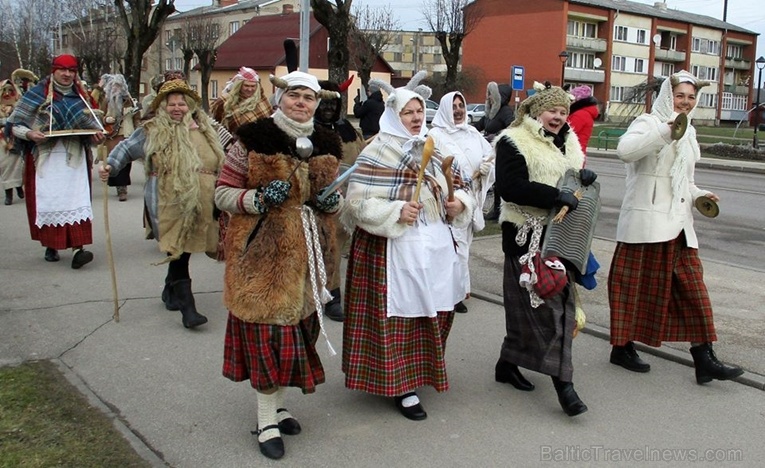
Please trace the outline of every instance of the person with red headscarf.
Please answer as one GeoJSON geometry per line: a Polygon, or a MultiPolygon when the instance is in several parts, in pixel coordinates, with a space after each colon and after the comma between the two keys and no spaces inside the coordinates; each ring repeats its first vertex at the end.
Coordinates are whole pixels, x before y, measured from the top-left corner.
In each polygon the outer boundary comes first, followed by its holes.
{"type": "Polygon", "coordinates": [[[14,136],[27,142],[25,146],[26,160],[23,183],[27,188],[26,204],[31,237],[46,247],[44,259],[52,263],[59,260],[59,250],[73,248],[71,268],[78,269],[93,260],[93,254],[83,248],[92,242],[92,213],[90,179],[92,160],[90,145],[100,143],[104,139],[103,128],[93,111],[96,106],[77,78],[78,64],[75,56],[61,55],[53,58],[51,74],[26,92],[9,118],[14,136]]]}

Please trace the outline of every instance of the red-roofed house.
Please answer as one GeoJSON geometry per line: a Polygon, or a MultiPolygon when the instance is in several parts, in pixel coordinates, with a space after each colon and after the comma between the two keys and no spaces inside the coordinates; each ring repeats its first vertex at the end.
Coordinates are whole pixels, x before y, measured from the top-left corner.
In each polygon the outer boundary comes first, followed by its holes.
{"type": "MultiPolygon", "coordinates": [[[[222,90],[229,79],[235,75],[241,66],[247,66],[258,72],[267,96],[274,94],[274,87],[270,84],[269,75],[281,76],[287,73],[284,45],[285,39],[293,39],[299,47],[300,13],[295,13],[254,17],[219,46],[215,65],[210,82],[210,98],[214,99],[222,90]]],[[[328,31],[311,15],[310,20],[309,61],[309,72],[322,80],[328,77],[327,45],[329,40],[328,31]]],[[[394,70],[379,55],[373,68],[372,77],[389,82],[394,70]]],[[[357,78],[348,90],[350,112],[353,102],[352,97],[356,95],[361,81],[357,78]]],[[[356,74],[355,70],[350,70],[349,74],[356,74]]]]}

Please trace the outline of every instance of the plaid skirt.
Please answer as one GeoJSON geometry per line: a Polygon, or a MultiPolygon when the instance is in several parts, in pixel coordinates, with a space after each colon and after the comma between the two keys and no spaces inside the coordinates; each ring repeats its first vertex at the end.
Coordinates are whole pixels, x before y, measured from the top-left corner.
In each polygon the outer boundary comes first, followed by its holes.
{"type": "MultiPolygon", "coordinates": [[[[27,158],[28,164],[24,164],[25,202],[31,239],[39,241],[43,246],[59,250],[92,244],[92,221],[86,220],[73,224],[36,226],[36,187],[35,168],[30,153],[27,158]]],[[[91,167],[88,160],[88,171],[91,167]]]]}
{"type": "Polygon", "coordinates": [[[506,255],[504,260],[503,293],[505,314],[506,334],[501,348],[500,359],[518,366],[558,378],[563,381],[571,381],[573,376],[572,351],[573,334],[575,327],[575,303],[572,291],[572,274],[568,275],[569,283],[562,292],[546,300],[538,308],[532,308],[528,291],[520,285],[521,265],[517,256],[506,255]]]}
{"type": "Polygon", "coordinates": [[[305,394],[315,392],[316,386],[325,382],[325,372],[315,348],[320,329],[317,314],[313,313],[296,325],[284,326],[244,322],[229,312],[225,338],[223,376],[237,383],[249,379],[252,387],[259,391],[266,391],[280,387],[300,387],[305,394]]]}
{"type": "Polygon", "coordinates": [[[427,385],[433,386],[438,393],[449,389],[445,365],[445,346],[454,318],[454,311],[438,312],[435,318],[421,317],[415,318],[387,317],[386,268],[386,239],[356,228],[353,237],[347,271],[344,304],[343,350],[342,369],[345,374],[345,384],[347,388],[387,397],[397,396],[427,385]]]}
{"type": "Polygon", "coordinates": [[[703,268],[696,249],[687,247],[683,233],[672,241],[658,243],[634,244],[618,243],[612,260],[608,282],[608,289],[611,314],[611,345],[622,345],[628,341],[638,341],[651,346],[661,346],[663,341],[676,341],[702,343],[717,341],[711,304],[703,278],[703,268]]]}

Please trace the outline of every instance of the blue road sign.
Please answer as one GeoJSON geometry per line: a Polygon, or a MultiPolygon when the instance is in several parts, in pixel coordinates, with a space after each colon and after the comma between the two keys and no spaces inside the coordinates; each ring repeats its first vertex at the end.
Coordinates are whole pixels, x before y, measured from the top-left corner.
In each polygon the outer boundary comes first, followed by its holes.
{"type": "Polygon", "coordinates": [[[524,67],[520,66],[512,66],[511,77],[512,90],[517,91],[522,91],[524,88],[524,67]]]}

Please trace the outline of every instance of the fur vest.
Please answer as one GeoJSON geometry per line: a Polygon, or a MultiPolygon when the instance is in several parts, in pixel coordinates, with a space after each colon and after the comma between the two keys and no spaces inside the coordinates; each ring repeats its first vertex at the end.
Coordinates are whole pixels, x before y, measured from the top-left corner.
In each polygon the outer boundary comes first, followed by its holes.
{"type": "MultiPolygon", "coordinates": [[[[337,173],[341,151],[339,138],[333,132],[317,127],[310,138],[314,145],[314,152],[307,162],[301,162],[293,156],[295,152],[294,140],[275,125],[272,119],[268,118],[241,126],[237,132],[248,153],[247,189],[264,187],[273,180],[289,180],[291,187],[287,200],[282,204],[271,208],[264,215],[232,214],[225,239],[226,261],[223,301],[234,316],[244,321],[278,325],[294,325],[318,309],[314,303],[309,272],[309,258],[301,215],[303,204],[312,207],[318,192],[333,181],[337,173]],[[301,166],[290,179],[290,174],[297,165],[301,166]]],[[[327,278],[331,278],[334,270],[333,259],[336,247],[334,215],[324,213],[312,208],[315,216],[327,278]]]]}
{"type": "MultiPolygon", "coordinates": [[[[578,169],[582,168],[584,156],[576,135],[573,131],[569,131],[565,139],[565,155],[554,144],[551,137],[545,136],[543,126],[535,119],[525,116],[519,126],[513,126],[500,133],[497,140],[505,138],[510,140],[524,157],[528,170],[530,181],[557,187],[559,181],[569,168],[578,169]]],[[[512,221],[518,228],[526,222],[524,216],[515,209],[516,204],[503,201],[499,223],[512,221]]],[[[529,206],[518,206],[521,210],[534,216],[546,217],[549,213],[541,208],[529,206]]]]}

